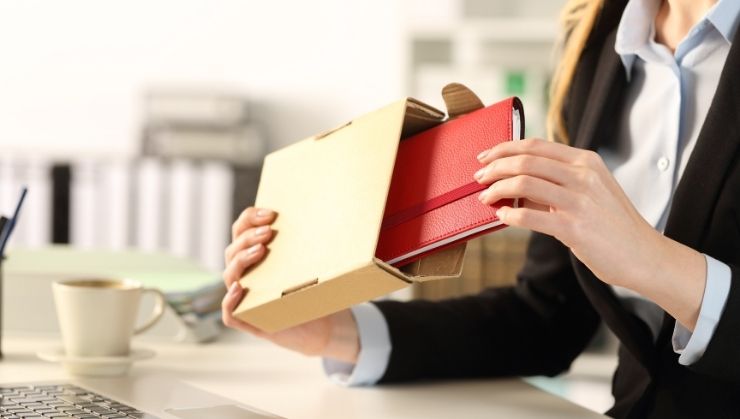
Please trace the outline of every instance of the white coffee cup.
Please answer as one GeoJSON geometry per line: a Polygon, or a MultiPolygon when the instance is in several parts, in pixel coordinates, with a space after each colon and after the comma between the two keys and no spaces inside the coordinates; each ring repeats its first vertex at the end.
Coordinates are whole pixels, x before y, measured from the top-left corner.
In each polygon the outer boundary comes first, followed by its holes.
{"type": "Polygon", "coordinates": [[[132,336],[143,332],[151,327],[162,317],[165,307],[165,297],[158,289],[144,288],[140,282],[128,279],[76,279],[53,282],[53,293],[66,356],[81,357],[112,357],[129,355],[132,336]],[[143,325],[136,327],[135,324],[139,310],[139,303],[143,293],[150,293],[155,296],[156,302],[151,316],[143,325]]]}

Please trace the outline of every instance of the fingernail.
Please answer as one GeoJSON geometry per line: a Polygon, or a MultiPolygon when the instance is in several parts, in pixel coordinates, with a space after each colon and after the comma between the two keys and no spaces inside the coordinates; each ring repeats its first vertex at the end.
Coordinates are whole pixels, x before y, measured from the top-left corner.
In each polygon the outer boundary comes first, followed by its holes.
{"type": "Polygon", "coordinates": [[[266,217],[272,215],[273,211],[268,209],[259,209],[257,212],[257,216],[260,217],[266,217]]]}
{"type": "Polygon", "coordinates": [[[486,171],[486,168],[484,168],[479,170],[474,174],[474,178],[477,180],[480,180],[484,175],[486,171]]]}
{"type": "Polygon", "coordinates": [[[255,229],[254,234],[256,236],[261,236],[267,233],[269,229],[269,227],[267,226],[262,226],[255,229]]]}
{"type": "Polygon", "coordinates": [[[478,200],[482,202],[484,201],[489,191],[485,190],[478,196],[478,200]]]}
{"type": "Polygon", "coordinates": [[[240,285],[237,281],[233,282],[229,288],[228,292],[231,296],[232,295],[237,293],[239,288],[240,288],[240,285]]]}
{"type": "Polygon", "coordinates": [[[477,157],[478,160],[482,160],[483,159],[488,155],[489,151],[490,150],[484,150],[484,151],[480,153],[477,157]]]}
{"type": "Polygon", "coordinates": [[[506,212],[503,208],[499,208],[496,212],[496,216],[500,219],[499,220],[503,222],[505,218],[506,214],[506,212]]]}
{"type": "Polygon", "coordinates": [[[252,246],[247,249],[247,254],[250,255],[254,254],[258,252],[261,246],[261,244],[257,244],[252,246]]]}

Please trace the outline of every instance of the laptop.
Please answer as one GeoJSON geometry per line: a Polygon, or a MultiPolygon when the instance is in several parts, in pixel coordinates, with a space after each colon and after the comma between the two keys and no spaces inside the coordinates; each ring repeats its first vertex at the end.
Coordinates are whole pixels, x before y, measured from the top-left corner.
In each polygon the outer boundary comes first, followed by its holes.
{"type": "Polygon", "coordinates": [[[160,375],[113,378],[75,378],[60,382],[21,383],[15,384],[0,384],[0,419],[29,418],[122,419],[248,419],[281,418],[275,415],[199,389],[178,380],[160,375]]]}

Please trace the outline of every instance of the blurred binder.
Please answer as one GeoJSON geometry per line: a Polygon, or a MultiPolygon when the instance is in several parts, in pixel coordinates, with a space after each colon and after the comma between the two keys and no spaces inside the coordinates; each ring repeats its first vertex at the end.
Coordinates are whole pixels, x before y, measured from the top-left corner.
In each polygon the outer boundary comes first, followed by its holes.
{"type": "Polygon", "coordinates": [[[266,152],[266,143],[261,125],[252,120],[249,109],[249,103],[244,97],[216,89],[184,87],[178,88],[154,88],[146,94],[144,103],[145,115],[145,125],[143,135],[144,154],[169,158],[202,160],[218,160],[228,162],[237,166],[255,166],[260,164],[266,152]]]}

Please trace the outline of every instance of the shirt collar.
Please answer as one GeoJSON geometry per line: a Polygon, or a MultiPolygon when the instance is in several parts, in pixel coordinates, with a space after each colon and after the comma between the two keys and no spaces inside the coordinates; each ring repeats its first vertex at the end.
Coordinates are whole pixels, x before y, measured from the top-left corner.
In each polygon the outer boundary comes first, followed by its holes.
{"type": "Polygon", "coordinates": [[[731,44],[740,23],[740,1],[736,0],[720,0],[709,10],[705,18],[711,23],[727,42],[731,44]]]}
{"type": "MultiPolygon", "coordinates": [[[[648,45],[655,36],[654,20],[660,4],[660,0],[630,0],[626,6],[618,27],[615,45],[615,51],[619,54],[629,78],[638,51],[648,45]]],[[[695,26],[689,33],[688,37],[697,35],[696,28],[704,25],[707,20],[722,36],[727,42],[731,44],[740,22],[740,0],[719,0],[695,26]]]]}

